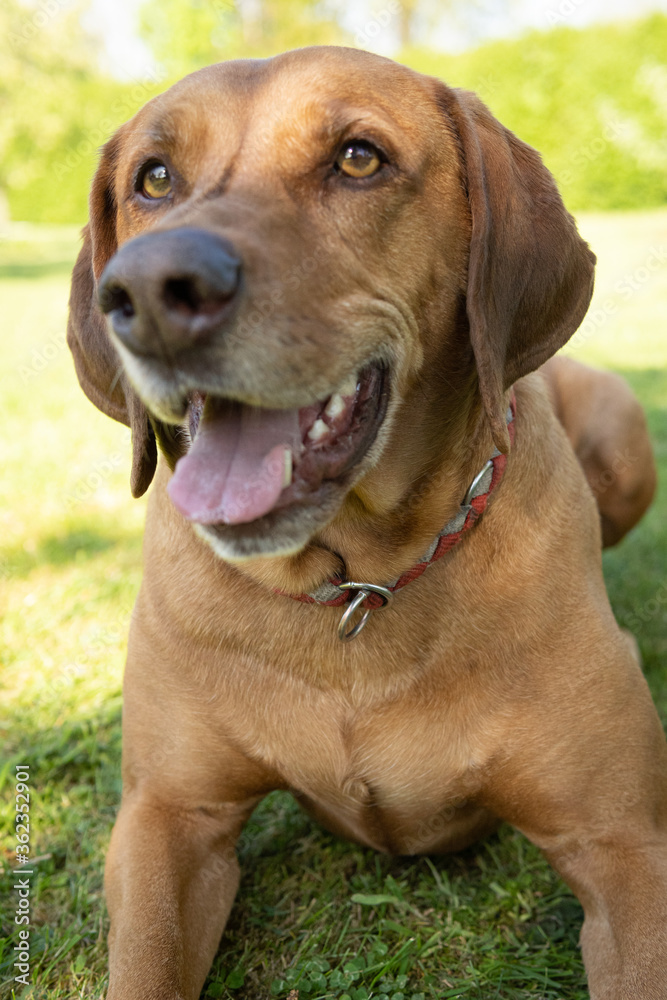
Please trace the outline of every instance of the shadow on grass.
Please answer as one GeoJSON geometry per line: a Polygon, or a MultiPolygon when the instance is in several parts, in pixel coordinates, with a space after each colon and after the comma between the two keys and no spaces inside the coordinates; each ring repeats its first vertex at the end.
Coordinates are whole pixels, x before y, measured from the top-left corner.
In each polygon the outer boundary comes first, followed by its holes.
{"type": "Polygon", "coordinates": [[[63,534],[51,535],[38,540],[33,551],[27,551],[22,547],[4,550],[2,557],[3,566],[10,577],[18,578],[25,577],[35,570],[44,565],[63,568],[72,563],[83,565],[117,546],[122,547],[125,559],[128,549],[135,553],[139,561],[143,534],[140,530],[133,534],[115,533],[90,527],[82,527],[63,534]]]}
{"type": "Polygon", "coordinates": [[[40,262],[12,263],[0,263],[0,279],[19,279],[34,280],[54,276],[67,276],[71,274],[74,262],[70,256],[66,258],[40,262]]]}
{"type": "Polygon", "coordinates": [[[442,997],[444,988],[455,986],[474,1000],[488,1000],[503,983],[516,988],[503,997],[531,996],[547,974],[559,989],[540,992],[543,997],[586,997],[577,943],[582,917],[581,907],[532,845],[508,826],[457,855],[422,857],[391,857],[333,837],[304,815],[286,792],[268,795],[247,824],[239,853],[242,875],[241,887],[212,970],[206,997],[232,997],[222,986],[230,969],[245,968],[249,975],[239,997],[267,996],[272,976],[279,975],[271,990],[283,998],[294,985],[304,997],[352,993],[362,986],[375,995],[404,989],[401,979],[410,981],[406,996],[418,988],[424,997],[442,997]],[[352,964],[357,971],[347,983],[352,964]]]}
{"type": "MultiPolygon", "coordinates": [[[[71,713],[57,725],[43,725],[44,718],[38,706],[33,713],[29,707],[17,707],[6,746],[8,759],[13,763],[27,763],[35,771],[34,778],[41,783],[42,779],[37,775],[47,775],[49,790],[60,781],[67,787],[92,785],[96,787],[107,786],[111,798],[120,792],[121,696],[119,692],[101,704],[96,713],[71,713]]],[[[46,794],[47,788],[36,789],[37,793],[46,794]]]]}
{"type": "Polygon", "coordinates": [[[34,230],[30,237],[4,239],[0,236],[0,279],[14,279],[37,280],[54,276],[67,276],[71,273],[80,245],[76,229],[56,234],[48,226],[46,231],[34,230]]]}

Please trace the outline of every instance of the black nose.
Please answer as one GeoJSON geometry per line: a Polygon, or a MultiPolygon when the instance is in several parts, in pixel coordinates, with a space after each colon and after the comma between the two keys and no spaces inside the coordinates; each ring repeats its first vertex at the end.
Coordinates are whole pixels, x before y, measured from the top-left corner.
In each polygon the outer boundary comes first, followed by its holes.
{"type": "Polygon", "coordinates": [[[142,355],[173,355],[204,339],[219,328],[231,313],[240,286],[241,262],[230,243],[206,230],[191,228],[180,228],[167,231],[151,232],[128,241],[108,263],[100,278],[98,296],[100,308],[109,316],[115,333],[124,345],[134,353],[142,355]]]}

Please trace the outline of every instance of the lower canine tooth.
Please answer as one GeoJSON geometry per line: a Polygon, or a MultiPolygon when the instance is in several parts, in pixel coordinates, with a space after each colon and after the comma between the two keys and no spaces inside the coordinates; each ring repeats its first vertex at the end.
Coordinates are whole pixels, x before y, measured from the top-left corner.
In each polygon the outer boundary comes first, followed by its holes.
{"type": "Polygon", "coordinates": [[[329,428],[325,422],[322,419],[318,418],[314,423],[308,433],[308,437],[311,441],[316,442],[322,440],[329,432],[329,428]]]}
{"type": "Polygon", "coordinates": [[[292,481],[292,471],[293,467],[291,450],[288,447],[284,452],[283,488],[288,487],[292,481]]]}

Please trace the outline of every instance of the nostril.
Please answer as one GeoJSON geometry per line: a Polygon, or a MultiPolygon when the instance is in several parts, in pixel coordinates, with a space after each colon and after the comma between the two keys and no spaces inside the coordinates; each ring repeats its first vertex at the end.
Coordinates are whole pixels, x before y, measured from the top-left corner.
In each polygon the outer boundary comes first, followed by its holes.
{"type": "Polygon", "coordinates": [[[99,299],[100,307],[103,313],[108,314],[114,312],[126,319],[134,318],[135,310],[132,300],[126,290],[120,286],[106,285],[100,290],[99,299]]]}
{"type": "Polygon", "coordinates": [[[219,316],[221,310],[227,305],[234,294],[235,286],[228,287],[221,282],[216,285],[210,282],[202,275],[169,278],[165,280],[163,287],[163,301],[168,311],[179,314],[187,319],[206,318],[213,319],[219,316]]]}
{"type": "Polygon", "coordinates": [[[203,300],[193,281],[188,278],[174,278],[166,280],[163,293],[164,301],[168,309],[192,315],[202,311],[203,300]]]}

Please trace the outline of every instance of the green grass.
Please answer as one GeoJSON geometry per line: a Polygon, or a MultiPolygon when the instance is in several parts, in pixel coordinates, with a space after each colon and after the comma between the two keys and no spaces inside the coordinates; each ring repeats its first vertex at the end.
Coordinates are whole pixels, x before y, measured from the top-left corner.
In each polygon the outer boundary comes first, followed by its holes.
{"type": "MultiPolygon", "coordinates": [[[[3,474],[0,480],[0,583],[4,616],[0,630],[2,674],[0,737],[6,763],[0,774],[8,818],[13,816],[14,763],[30,764],[32,851],[40,858],[32,895],[32,987],[13,993],[14,893],[1,893],[0,997],[102,997],[106,973],[103,859],[120,793],[120,691],[125,639],[131,607],[139,582],[143,503],[130,499],[128,431],[95,411],[80,391],[63,341],[69,269],[77,246],[71,232],[24,230],[16,241],[0,242],[0,292],[4,308],[0,370],[3,474]]],[[[271,794],[254,814],[239,848],[243,874],[241,889],[204,995],[223,998],[285,998],[294,987],[303,998],[434,997],[580,1000],[587,995],[577,944],[581,913],[579,905],[529,842],[507,826],[485,843],[451,859],[391,859],[330,837],[302,814],[287,795],[271,794]]],[[[667,605],[658,597],[666,592],[667,372],[667,260],[627,297],[613,286],[642,271],[652,246],[663,247],[667,213],[583,217],[579,223],[601,258],[595,304],[605,316],[574,340],[569,353],[625,373],[646,406],[664,483],[650,513],[618,549],[605,555],[605,572],[614,609],[620,622],[633,622],[643,653],[646,672],[663,719],[667,718],[667,605]],[[604,312],[608,298],[618,307],[604,312]]],[[[10,889],[14,841],[8,834],[1,839],[6,889],[10,889]]]]}

